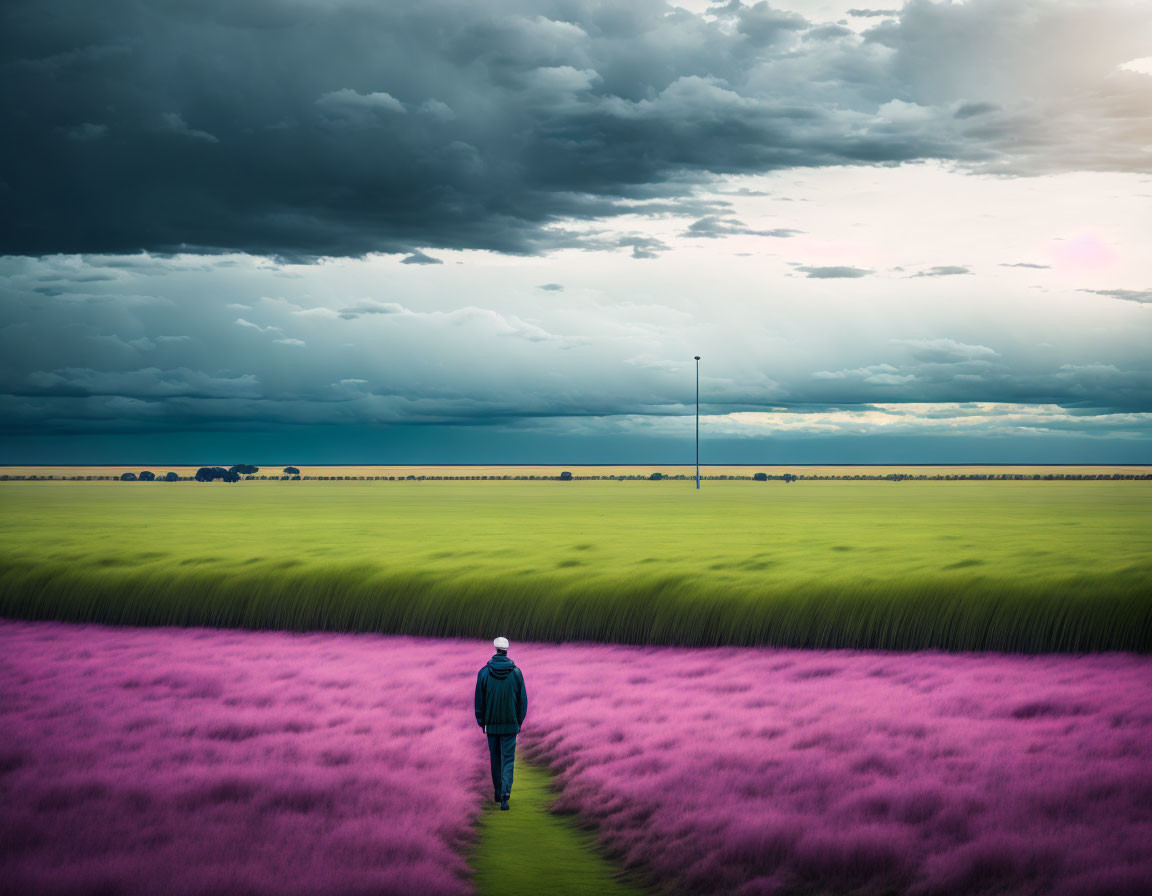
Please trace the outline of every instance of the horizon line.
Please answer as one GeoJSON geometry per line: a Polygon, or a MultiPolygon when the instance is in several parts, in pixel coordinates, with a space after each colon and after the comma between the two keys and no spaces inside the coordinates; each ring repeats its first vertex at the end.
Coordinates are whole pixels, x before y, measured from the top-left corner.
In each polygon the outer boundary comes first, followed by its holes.
{"type": "MultiPolygon", "coordinates": [[[[699,463],[700,468],[712,467],[929,467],[1152,467],[1152,462],[1006,462],[883,462],[783,463],[777,462],[755,463],[699,463]]],[[[513,468],[578,466],[583,467],[696,467],[694,462],[664,462],[638,463],[588,462],[454,463],[434,462],[384,463],[352,462],[336,463],[295,463],[282,464],[276,463],[265,466],[356,467],[505,467],[513,468]]],[[[115,463],[22,463],[18,462],[0,463],[0,469],[11,467],[83,467],[98,468],[149,465],[145,462],[126,461],[115,463]]],[[[156,465],[189,467],[198,466],[232,466],[223,464],[202,464],[186,462],[164,462],[156,465]]]]}

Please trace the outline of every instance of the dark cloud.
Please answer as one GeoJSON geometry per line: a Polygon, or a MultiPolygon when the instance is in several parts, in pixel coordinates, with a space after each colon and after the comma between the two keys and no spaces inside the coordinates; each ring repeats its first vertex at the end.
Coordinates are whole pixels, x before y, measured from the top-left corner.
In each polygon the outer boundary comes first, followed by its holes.
{"type": "Polygon", "coordinates": [[[840,25],[831,24],[818,27],[807,30],[804,34],[805,40],[832,40],[844,37],[854,36],[855,32],[850,29],[840,25]]]}
{"type": "MultiPolygon", "coordinates": [[[[9,0],[0,10],[0,112],[7,132],[0,146],[4,214],[0,220],[0,253],[238,250],[286,258],[460,248],[534,254],[565,246],[602,248],[596,237],[564,223],[659,212],[689,200],[715,177],[799,167],[890,164],[936,158],[1009,175],[1073,169],[1146,170],[1152,81],[1115,67],[1146,52],[1150,17],[1123,3],[1047,4],[1038,0],[975,0],[961,5],[914,2],[861,37],[760,3],[731,2],[700,15],[654,0],[612,5],[590,0],[333,2],[184,0],[148,5],[131,0],[9,0]]],[[[660,250],[633,242],[620,246],[643,258],[660,250]]]]}
{"type": "Polygon", "coordinates": [[[942,266],[934,266],[926,270],[910,275],[914,278],[937,277],[950,276],[972,274],[970,267],[958,265],[944,265],[942,266]]]}
{"type": "Polygon", "coordinates": [[[745,5],[739,0],[731,0],[726,5],[713,7],[709,12],[718,18],[731,19],[735,21],[737,33],[741,34],[752,46],[765,47],[780,41],[790,33],[804,29],[810,24],[802,15],[772,8],[768,2],[761,1],[751,5],[745,5]]]}
{"type": "Polygon", "coordinates": [[[441,259],[437,259],[419,251],[415,251],[401,259],[402,264],[410,265],[414,264],[419,265],[435,265],[443,263],[441,259]]]}
{"type": "Polygon", "coordinates": [[[203,130],[190,127],[184,120],[181,114],[176,112],[166,112],[160,116],[158,126],[160,130],[172,135],[213,144],[219,143],[219,139],[214,135],[203,130]]]}
{"type": "Polygon", "coordinates": [[[537,288],[543,291],[552,292],[556,292],[563,291],[564,287],[562,284],[556,283],[546,283],[538,286],[537,288]]]}
{"type": "Polygon", "coordinates": [[[92,141],[104,138],[108,133],[108,126],[101,124],[86,122],[75,126],[63,128],[64,133],[68,139],[80,142],[92,141]]]}
{"type": "Polygon", "coordinates": [[[998,111],[1000,107],[994,103],[984,102],[976,102],[972,103],[963,103],[958,106],[953,114],[956,119],[965,119],[987,114],[998,111]]]}
{"type": "Polygon", "coordinates": [[[809,278],[818,279],[852,279],[865,277],[873,274],[874,270],[847,266],[800,266],[796,269],[802,272],[809,278]]]}
{"type": "Polygon", "coordinates": [[[1039,264],[1035,263],[1018,262],[1016,263],[1000,263],[1001,267],[1034,269],[1051,269],[1050,265],[1039,264]]]}
{"type": "Polygon", "coordinates": [[[847,11],[850,16],[863,18],[896,16],[900,14],[900,9],[880,9],[852,8],[847,11]]]}
{"type": "Polygon", "coordinates": [[[805,231],[788,228],[778,228],[763,230],[747,227],[743,222],[730,218],[722,218],[718,216],[706,216],[689,225],[683,235],[689,237],[719,238],[735,235],[751,235],[778,238],[787,238],[802,234],[805,231]]]}
{"type": "Polygon", "coordinates": [[[658,238],[636,235],[628,235],[611,241],[613,245],[623,248],[631,248],[632,257],[636,259],[652,259],[658,257],[659,253],[669,249],[668,245],[658,238]]]}
{"type": "Polygon", "coordinates": [[[1086,289],[1080,291],[1100,295],[1122,300],[1146,304],[1152,303],[1152,288],[1148,289],[1112,289],[1096,290],[1086,289]]]}
{"type": "Polygon", "coordinates": [[[150,367],[120,371],[98,370],[90,368],[61,368],[49,371],[32,371],[27,378],[30,394],[57,397],[116,396],[128,399],[163,398],[175,397],[190,398],[254,398],[260,395],[260,384],[255,376],[248,374],[238,376],[214,375],[185,368],[163,369],[150,367]]]}
{"type": "MultiPolygon", "coordinates": [[[[783,280],[766,301],[759,291],[737,295],[703,293],[692,299],[636,300],[653,288],[639,280],[623,288],[617,301],[586,284],[561,303],[534,291],[539,265],[499,266],[508,279],[487,287],[471,270],[443,267],[444,287],[429,291],[424,272],[393,263],[343,261],[286,271],[259,258],[168,258],[0,258],[0,417],[4,422],[0,454],[16,435],[76,434],[74,456],[85,460],[89,435],[240,432],[280,427],[327,427],[334,446],[366,427],[465,427],[482,431],[550,428],[569,435],[606,433],[618,444],[677,429],[691,412],[693,353],[705,356],[703,392],[707,414],[856,406],[960,403],[1029,405],[1018,412],[1040,427],[1084,434],[1148,430],[1152,408],[1152,371],[1146,355],[1149,320],[1144,308],[1121,302],[1091,328],[1078,327],[1084,309],[1056,307],[1045,317],[1005,304],[1002,318],[983,322],[944,306],[934,318],[911,304],[888,315],[877,339],[874,308],[858,297],[835,306],[811,303],[812,285],[783,280]],[[46,281],[60,286],[58,296],[34,292],[46,281]],[[472,304],[457,307],[462,292],[472,304]]],[[[909,416],[948,419],[957,410],[908,407],[909,416]]],[[[827,433],[840,433],[856,424],[831,421],[827,433]]],[[[1019,426],[1007,410],[1004,427],[1019,426]]]]}

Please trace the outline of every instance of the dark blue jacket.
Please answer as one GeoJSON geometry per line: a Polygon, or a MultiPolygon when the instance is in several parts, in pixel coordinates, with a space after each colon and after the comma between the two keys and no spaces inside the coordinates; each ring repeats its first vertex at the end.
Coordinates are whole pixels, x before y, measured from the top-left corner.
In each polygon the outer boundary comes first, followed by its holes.
{"type": "Polygon", "coordinates": [[[475,710],[477,723],[489,734],[518,734],[527,712],[527,698],[523,674],[506,655],[495,654],[478,673],[475,695],[475,710]]]}

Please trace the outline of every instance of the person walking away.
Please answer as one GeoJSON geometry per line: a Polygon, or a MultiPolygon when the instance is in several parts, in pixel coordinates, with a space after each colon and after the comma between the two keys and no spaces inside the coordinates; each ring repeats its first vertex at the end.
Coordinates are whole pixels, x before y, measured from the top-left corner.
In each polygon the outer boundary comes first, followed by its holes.
{"type": "Polygon", "coordinates": [[[509,642],[505,637],[498,637],[492,642],[497,652],[478,673],[475,694],[475,718],[487,736],[495,798],[502,810],[508,810],[513,779],[516,739],[527,713],[527,697],[523,673],[508,656],[509,642]]]}

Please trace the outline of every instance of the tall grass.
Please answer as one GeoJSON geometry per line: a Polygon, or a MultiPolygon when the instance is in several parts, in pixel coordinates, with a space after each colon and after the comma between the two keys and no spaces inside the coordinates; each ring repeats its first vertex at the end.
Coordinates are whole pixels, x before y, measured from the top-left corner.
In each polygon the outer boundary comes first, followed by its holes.
{"type": "MultiPolygon", "coordinates": [[[[530,705],[517,753],[558,771],[560,813],[575,812],[628,871],[652,878],[660,894],[814,894],[1119,896],[1152,892],[1152,712],[1152,658],[1132,656],[1038,657],[735,649],[695,650],[515,643],[510,654],[525,673],[530,705]]],[[[0,831],[0,892],[7,894],[350,894],[468,896],[467,853],[480,893],[611,893],[608,869],[573,849],[572,829],[556,816],[543,817],[543,783],[516,771],[510,812],[489,814],[475,843],[470,826],[491,797],[485,740],[471,713],[475,673],[491,652],[485,642],[316,634],[143,629],[0,622],[0,831]]]]}
{"type": "Polygon", "coordinates": [[[355,483],[204,485],[168,493],[116,483],[7,483],[0,492],[5,508],[0,557],[0,614],[11,617],[133,624],[360,631],[430,635],[691,645],[715,644],[1042,652],[1152,649],[1152,486],[1141,483],[960,483],[816,483],[796,486],[726,483],[698,496],[687,486],[659,483],[447,483],[377,486],[355,483]]]}
{"type": "Polygon", "coordinates": [[[676,892],[706,894],[898,894],[924,896],[1152,893],[1152,851],[1148,850],[1149,798],[1152,793],[1152,715],[1147,711],[1152,661],[1134,656],[1037,657],[729,649],[697,651],[611,647],[525,645],[511,652],[537,697],[522,737],[525,755],[559,769],[560,811],[576,811],[626,867],[649,868],[676,892]]]}
{"type": "Polygon", "coordinates": [[[1025,652],[1121,650],[1147,652],[1152,646],[1152,612],[1137,582],[1108,582],[1103,588],[1089,576],[1003,583],[966,577],[953,583],[927,577],[886,582],[767,585],[759,589],[715,585],[705,578],[640,576],[624,580],[579,583],[547,576],[493,575],[473,579],[436,576],[414,570],[392,573],[365,568],[317,565],[300,570],[258,566],[225,574],[167,569],[106,571],[60,565],[0,565],[0,616],[137,625],[168,625],[266,629],[383,632],[435,636],[487,636],[498,631],[516,639],[686,645],[778,645],[825,648],[989,650],[1025,652]]]}
{"type": "Polygon", "coordinates": [[[470,713],[475,674],[488,652],[445,649],[444,643],[259,633],[80,628],[1,623],[0,739],[0,892],[14,896],[62,894],[312,896],[475,896],[464,857],[481,804],[488,762],[485,740],[470,713]]]}

